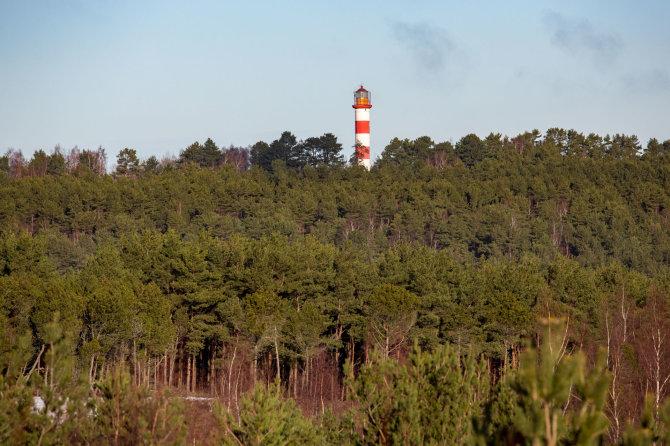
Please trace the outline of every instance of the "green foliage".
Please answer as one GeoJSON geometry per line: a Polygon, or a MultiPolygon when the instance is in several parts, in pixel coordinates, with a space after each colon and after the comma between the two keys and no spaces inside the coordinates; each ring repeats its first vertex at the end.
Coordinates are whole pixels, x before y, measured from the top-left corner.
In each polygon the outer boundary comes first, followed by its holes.
{"type": "Polygon", "coordinates": [[[57,314],[53,320],[43,326],[44,342],[37,355],[33,355],[29,334],[20,337],[13,352],[0,358],[0,396],[0,443],[5,444],[65,444],[81,442],[86,434],[86,428],[80,424],[87,417],[86,397],[88,388],[82,380],[74,375],[74,358],[72,354],[72,342],[69,336],[62,333],[57,314]],[[38,365],[42,359],[44,372],[42,377],[38,371],[38,365]]]}
{"type": "Polygon", "coordinates": [[[320,434],[323,438],[323,444],[334,445],[352,445],[360,443],[360,436],[357,430],[356,422],[357,414],[354,408],[340,414],[334,414],[329,406],[315,421],[316,426],[320,434]]]}
{"type": "Polygon", "coordinates": [[[148,158],[142,163],[142,168],[145,173],[152,173],[154,174],[159,173],[160,169],[160,164],[156,156],[152,156],[148,158]]]}
{"type": "Polygon", "coordinates": [[[140,162],[137,156],[136,150],[127,148],[122,149],[117,156],[117,160],[116,175],[128,176],[135,175],[139,172],[139,166],[140,162]]]}
{"type": "Polygon", "coordinates": [[[651,445],[670,444],[670,401],[666,402],[661,409],[658,418],[655,414],[655,403],[653,395],[649,394],[645,400],[645,405],[639,421],[639,427],[630,423],[627,428],[620,443],[623,446],[642,446],[651,445]]]}
{"type": "Polygon", "coordinates": [[[265,170],[275,172],[280,165],[296,168],[303,168],[307,166],[315,167],[319,166],[340,167],[344,166],[344,158],[341,152],[342,146],[331,132],[318,137],[311,137],[299,142],[291,132],[285,130],[280,137],[269,144],[259,141],[250,148],[251,164],[265,170]],[[274,162],[280,163],[273,167],[274,162]]]}
{"type": "Polygon", "coordinates": [[[168,394],[154,393],[133,384],[129,372],[122,366],[115,367],[107,377],[96,384],[96,388],[92,389],[85,373],[79,373],[72,353],[73,345],[70,335],[64,334],[57,317],[43,326],[43,343],[38,354],[34,356],[28,333],[19,339],[10,353],[0,356],[0,439],[1,444],[43,444],[47,445],[66,444],[182,444],[185,432],[182,414],[183,408],[178,400],[170,400],[168,394]]]}
{"type": "Polygon", "coordinates": [[[513,422],[517,408],[519,396],[510,386],[508,380],[502,379],[492,388],[490,393],[484,402],[480,413],[474,415],[473,424],[475,436],[474,441],[475,444],[520,444],[522,439],[516,430],[513,422]]]}
{"type": "Polygon", "coordinates": [[[480,162],[489,156],[488,148],[478,136],[474,134],[470,134],[465,136],[456,144],[455,149],[456,153],[467,167],[471,167],[480,162]]]}
{"type": "Polygon", "coordinates": [[[150,393],[148,389],[133,385],[130,372],[122,365],[113,370],[108,377],[96,384],[100,400],[95,404],[93,413],[88,441],[97,444],[124,445],[137,444],[166,445],[175,445],[184,444],[185,430],[183,413],[184,405],[179,399],[170,399],[169,392],[156,392],[150,393]]]}
{"type": "MultiPolygon", "coordinates": [[[[640,390],[651,375],[649,337],[652,321],[667,326],[663,303],[670,284],[670,166],[666,158],[670,142],[650,140],[643,155],[636,137],[618,134],[602,136],[555,128],[509,137],[492,133],[483,139],[471,133],[455,145],[426,138],[391,140],[371,173],[357,167],[344,168],[340,145],[332,134],[299,140],[288,130],[269,144],[220,150],[211,139],[186,148],[175,163],[150,158],[141,166],[133,149],[120,152],[118,175],[105,175],[105,149],[34,154],[30,161],[13,150],[0,159],[0,354],[7,406],[19,415],[4,432],[44,433],[42,441],[78,442],[75,431],[71,434],[30,416],[28,393],[51,394],[50,411],[58,410],[60,379],[79,391],[78,379],[98,381],[124,361],[132,362],[133,379],[160,383],[173,365],[172,385],[180,385],[190,373],[189,391],[218,391],[241,370],[250,370],[251,380],[277,377],[295,394],[297,387],[308,389],[301,397],[314,399],[315,375],[332,379],[331,398],[336,396],[345,361],[352,362],[351,375],[369,360],[369,351],[376,346],[382,357],[405,358],[409,338],[430,353],[450,344],[459,352],[485,356],[495,389],[476,407],[475,428],[481,435],[512,443],[546,437],[543,408],[560,415],[554,436],[571,443],[599,438],[600,384],[587,384],[586,363],[593,364],[598,346],[610,347],[609,368],[620,371],[614,392],[623,399],[618,426],[642,412],[640,390]],[[531,373],[528,358],[518,363],[525,342],[538,338],[538,315],[570,318],[564,341],[568,351],[583,349],[589,361],[566,355],[549,370],[544,364],[542,345],[534,360],[542,366],[531,373]],[[46,364],[58,350],[58,358],[71,357],[68,374],[46,364]],[[50,324],[57,312],[62,333],[56,337],[50,324]],[[16,380],[37,363],[29,384],[16,380]],[[518,366],[527,386],[512,377],[518,366]],[[543,390],[534,398],[530,383],[543,390]],[[54,377],[54,385],[44,386],[44,378],[54,377]],[[562,379],[548,375],[560,369],[562,379]]],[[[351,419],[322,418],[329,441],[345,443],[359,437],[351,419]]],[[[644,415],[640,429],[651,429],[651,421],[644,415]]]]}
{"type": "Polygon", "coordinates": [[[304,417],[294,401],[283,399],[274,385],[266,389],[262,384],[257,384],[253,391],[243,397],[238,420],[221,406],[216,406],[214,410],[220,431],[216,435],[216,441],[225,445],[236,445],[241,444],[253,446],[268,445],[320,445],[325,443],[323,438],[310,419],[304,417]]]}
{"type": "Polygon", "coordinates": [[[434,165],[437,167],[444,167],[444,163],[448,163],[450,158],[453,157],[453,149],[450,143],[445,143],[435,144],[431,138],[427,136],[423,136],[412,141],[407,139],[401,140],[397,138],[392,139],[389,144],[385,147],[377,166],[404,165],[421,165],[425,164],[434,165]],[[442,163],[436,166],[436,162],[442,159],[442,163]]]}
{"type": "Polygon", "coordinates": [[[328,340],[324,335],[326,332],[329,322],[327,316],[320,311],[314,302],[308,301],[302,307],[300,311],[290,312],[284,330],[287,341],[294,349],[297,357],[304,361],[308,361],[317,351],[320,346],[329,344],[328,340]]]}
{"type": "Polygon", "coordinates": [[[366,314],[370,322],[370,328],[371,334],[375,340],[375,344],[383,353],[384,358],[388,358],[389,354],[401,346],[416,321],[416,312],[418,304],[418,298],[404,288],[389,284],[383,284],[374,288],[364,302],[366,314]]]}
{"type": "MultiPolygon", "coordinates": [[[[574,259],[581,266],[596,266],[607,258],[615,258],[627,267],[650,274],[667,267],[670,256],[665,210],[670,208],[665,185],[667,163],[654,162],[665,143],[650,141],[647,152],[640,160],[629,149],[637,144],[632,137],[617,135],[608,138],[551,128],[543,139],[537,130],[509,138],[493,134],[484,139],[469,134],[460,140],[455,153],[448,143],[434,143],[429,137],[391,141],[373,172],[331,168],[340,162],[333,157],[339,145],[329,133],[300,142],[288,131],[270,144],[258,143],[251,150],[251,163],[265,170],[244,171],[245,159],[220,151],[211,140],[186,149],[180,159],[180,171],[159,168],[155,159],[143,169],[161,175],[139,175],[131,181],[112,181],[84,175],[85,169],[98,171],[103,152],[86,152],[79,172],[79,154],[75,163],[68,154],[68,169],[79,176],[48,173],[54,162],[47,159],[47,175],[15,179],[3,184],[0,217],[3,233],[25,228],[30,234],[55,229],[75,241],[111,234],[117,238],[126,233],[145,230],[164,232],[170,227],[181,236],[195,236],[205,229],[226,237],[232,233],[258,238],[278,230],[294,237],[312,233],[322,241],[340,246],[350,240],[376,254],[400,242],[417,242],[432,248],[449,249],[455,259],[470,262],[477,258],[516,260],[530,254],[548,262],[560,255],[574,259]],[[215,171],[194,166],[220,166],[223,162],[238,163],[231,158],[240,158],[236,169],[215,171]],[[273,171],[273,161],[295,169],[273,171]],[[315,172],[304,167],[321,164],[315,172]],[[456,162],[456,151],[464,162],[456,162]]],[[[42,166],[43,156],[35,158],[35,166],[42,166]]],[[[55,151],[51,158],[63,156],[55,151]]]]}
{"type": "Polygon", "coordinates": [[[271,165],[272,157],[269,146],[265,141],[259,141],[252,146],[250,152],[251,160],[251,164],[259,167],[268,171],[271,165]]]}
{"type": "Polygon", "coordinates": [[[604,366],[604,357],[597,363],[593,371],[587,371],[584,355],[580,352],[570,354],[565,351],[564,330],[561,323],[554,320],[547,320],[544,325],[544,334],[539,349],[529,349],[522,357],[518,373],[510,376],[512,389],[518,394],[517,405],[512,419],[512,423],[523,443],[555,445],[564,442],[583,445],[596,445],[601,443],[606,432],[609,422],[603,411],[608,395],[609,386],[611,379],[604,366]]]}
{"type": "Polygon", "coordinates": [[[355,380],[348,382],[352,389],[352,398],[357,404],[357,427],[362,433],[361,444],[463,444],[472,440],[472,417],[479,412],[488,391],[488,381],[484,362],[476,359],[472,355],[460,356],[454,347],[442,346],[429,353],[423,352],[415,345],[406,366],[392,360],[380,360],[362,368],[355,380]]]}
{"type": "Polygon", "coordinates": [[[315,167],[322,165],[332,167],[342,167],[344,164],[344,156],[340,153],[342,149],[342,145],[338,142],[336,137],[331,133],[327,133],[319,137],[310,137],[300,143],[298,149],[298,163],[303,166],[310,166],[315,167]]]}
{"type": "Polygon", "coordinates": [[[189,163],[193,163],[198,165],[201,167],[211,167],[220,164],[222,153],[213,141],[209,137],[203,145],[202,145],[197,141],[192,144],[181,152],[178,161],[180,165],[185,165],[189,163]]]}

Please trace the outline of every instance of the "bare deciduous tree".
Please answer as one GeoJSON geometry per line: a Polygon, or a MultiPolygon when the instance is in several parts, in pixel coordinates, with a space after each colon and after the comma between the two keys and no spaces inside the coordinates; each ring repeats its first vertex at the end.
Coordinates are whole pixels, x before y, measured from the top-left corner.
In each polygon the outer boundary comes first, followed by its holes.
{"type": "Polygon", "coordinates": [[[640,313],[640,336],[636,337],[635,349],[638,354],[644,373],[644,387],[647,393],[652,393],[654,397],[656,419],[658,419],[658,414],[661,401],[667,394],[670,386],[670,327],[668,305],[668,298],[660,289],[652,289],[647,297],[645,306],[640,313]]]}
{"type": "Polygon", "coordinates": [[[10,172],[11,177],[15,179],[23,178],[23,172],[26,162],[21,150],[9,149],[6,153],[8,160],[10,172]]]}
{"type": "Polygon", "coordinates": [[[250,152],[248,148],[239,147],[235,147],[231,145],[228,149],[223,151],[223,155],[222,159],[224,163],[229,163],[233,165],[238,173],[245,171],[249,168],[249,161],[250,157],[249,154],[250,152]]]}

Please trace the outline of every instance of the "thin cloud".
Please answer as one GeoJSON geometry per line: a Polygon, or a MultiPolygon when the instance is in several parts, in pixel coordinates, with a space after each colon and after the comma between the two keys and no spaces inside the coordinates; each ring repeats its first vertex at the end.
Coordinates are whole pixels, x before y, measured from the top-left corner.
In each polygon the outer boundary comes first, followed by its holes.
{"type": "Polygon", "coordinates": [[[444,30],[425,23],[413,23],[397,22],[392,25],[392,31],[395,38],[411,55],[414,60],[423,69],[433,73],[439,73],[446,70],[451,55],[454,53],[455,45],[444,30]]]}
{"type": "Polygon", "coordinates": [[[623,77],[624,85],[633,91],[649,91],[653,92],[666,91],[670,91],[670,74],[666,71],[658,68],[631,73],[623,77]]]}
{"type": "Polygon", "coordinates": [[[616,35],[595,29],[589,20],[568,17],[556,12],[550,12],[544,16],[544,21],[550,31],[552,43],[565,52],[574,56],[584,56],[592,58],[594,62],[600,65],[608,65],[615,61],[621,51],[623,45],[620,38],[616,35]]]}

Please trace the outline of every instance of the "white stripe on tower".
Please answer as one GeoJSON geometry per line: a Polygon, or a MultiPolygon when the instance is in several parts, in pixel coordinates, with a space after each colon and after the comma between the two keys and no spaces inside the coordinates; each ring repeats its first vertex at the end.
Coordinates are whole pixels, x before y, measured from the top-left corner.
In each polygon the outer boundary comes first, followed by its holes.
{"type": "Polygon", "coordinates": [[[362,87],[355,92],[355,101],[353,107],[355,110],[355,155],[358,161],[358,164],[363,166],[370,171],[370,110],[371,106],[370,93],[362,87]]]}

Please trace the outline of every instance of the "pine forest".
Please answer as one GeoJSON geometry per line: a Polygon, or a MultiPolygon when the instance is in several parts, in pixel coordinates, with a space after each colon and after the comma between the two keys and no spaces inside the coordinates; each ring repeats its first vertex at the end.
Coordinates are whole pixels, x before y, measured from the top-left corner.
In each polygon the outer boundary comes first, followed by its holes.
{"type": "Polygon", "coordinates": [[[378,445],[402,444],[535,445],[670,445],[670,141],[641,143],[635,136],[586,134],[553,127],[512,136],[468,134],[456,142],[437,142],[428,137],[390,140],[369,172],[341,155],[347,151],[332,133],[299,140],[290,131],[248,147],[219,147],[211,138],[184,148],[177,157],[140,159],[132,147],[109,157],[104,148],[37,150],[29,160],[13,149],[0,158],[0,444],[83,444],[378,445]]]}

